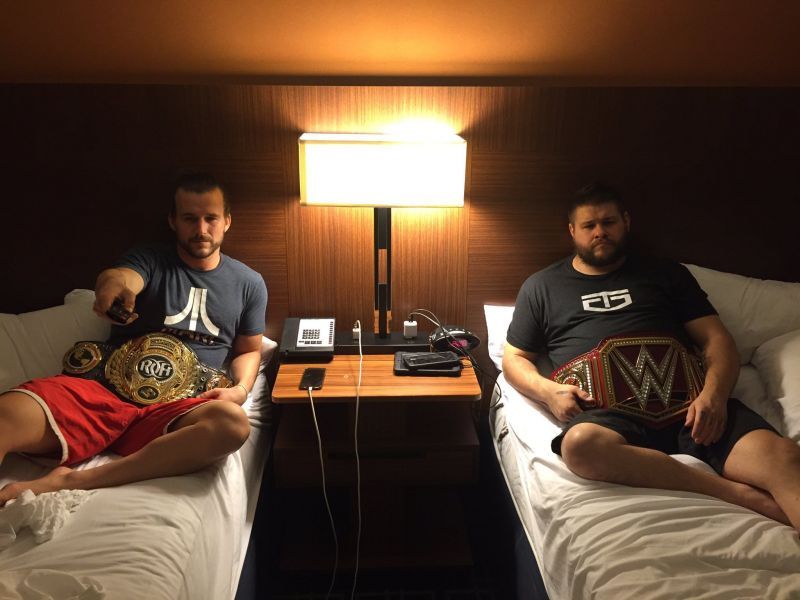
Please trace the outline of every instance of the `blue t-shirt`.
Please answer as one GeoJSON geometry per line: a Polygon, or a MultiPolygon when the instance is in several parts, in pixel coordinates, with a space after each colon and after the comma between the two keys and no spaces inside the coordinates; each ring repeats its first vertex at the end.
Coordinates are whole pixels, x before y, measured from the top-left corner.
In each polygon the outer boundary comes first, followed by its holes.
{"type": "Polygon", "coordinates": [[[519,349],[548,356],[555,369],[593,348],[608,336],[638,333],[670,334],[691,349],[692,343],[682,325],[697,318],[717,314],[706,295],[686,267],[673,261],[643,258],[629,255],[619,269],[603,275],[585,275],[574,269],[570,256],[528,277],[518,295],[513,316],[507,335],[507,341],[519,349]]]}
{"type": "Polygon", "coordinates": [[[174,245],[166,244],[153,244],[134,248],[118,259],[113,266],[129,268],[140,274],[146,285],[136,299],[135,311],[140,316],[128,326],[112,326],[109,342],[115,345],[147,333],[162,332],[176,336],[189,345],[204,363],[215,368],[226,366],[229,359],[233,341],[237,335],[256,335],[264,332],[267,301],[267,290],[262,276],[239,261],[221,253],[219,265],[214,270],[202,271],[192,269],[181,260],[174,245]]]}

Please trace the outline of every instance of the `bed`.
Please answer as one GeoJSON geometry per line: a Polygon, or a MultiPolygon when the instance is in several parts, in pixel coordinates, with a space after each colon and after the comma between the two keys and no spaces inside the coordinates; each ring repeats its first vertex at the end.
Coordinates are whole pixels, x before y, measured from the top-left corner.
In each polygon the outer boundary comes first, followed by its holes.
{"type": "MultiPolygon", "coordinates": [[[[46,526],[29,524],[16,530],[11,525],[13,504],[0,510],[0,599],[54,598],[92,600],[96,598],[217,600],[234,598],[242,569],[270,443],[270,402],[265,370],[277,344],[264,337],[262,344],[262,369],[245,407],[251,424],[251,435],[240,451],[195,474],[151,480],[101,490],[45,494],[39,503],[54,515],[46,526]]],[[[66,296],[63,305],[19,315],[0,314],[0,391],[4,391],[25,380],[59,372],[63,354],[76,340],[105,339],[109,326],[92,313],[93,291],[75,290],[66,296]]],[[[9,455],[0,468],[0,484],[39,476],[50,467],[21,455],[9,455]]],[[[85,469],[116,458],[106,452],[78,466],[85,469]]]]}
{"type": "MultiPolygon", "coordinates": [[[[579,598],[637,599],[712,598],[800,598],[800,541],[796,530],[738,506],[694,493],[628,487],[585,480],[572,474],[550,448],[550,441],[561,429],[548,412],[515,392],[500,373],[497,386],[502,392],[490,414],[490,427],[499,465],[547,593],[552,600],[579,598]]],[[[707,293],[736,341],[743,367],[733,394],[762,415],[785,435],[800,442],[800,284],[760,280],[687,265],[707,293]]],[[[490,358],[500,370],[506,330],[514,310],[511,306],[485,306],[490,358]]],[[[699,469],[711,469],[703,463],[684,454],[674,458],[699,469]]]]}

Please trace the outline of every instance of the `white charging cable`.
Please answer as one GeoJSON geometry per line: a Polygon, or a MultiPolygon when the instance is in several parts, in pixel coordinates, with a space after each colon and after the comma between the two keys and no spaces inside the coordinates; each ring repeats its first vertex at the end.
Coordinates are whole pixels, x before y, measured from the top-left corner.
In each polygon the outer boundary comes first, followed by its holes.
{"type": "Polygon", "coordinates": [[[354,561],[354,570],[353,581],[350,598],[353,600],[355,596],[359,566],[361,532],[362,528],[361,491],[361,483],[360,460],[358,449],[358,431],[360,396],[360,389],[362,380],[363,362],[363,354],[361,334],[361,323],[357,319],[354,329],[354,334],[357,334],[360,359],[359,360],[359,368],[356,389],[355,407],[354,428],[354,445],[356,464],[356,473],[357,477],[356,484],[357,520],[357,524],[356,547],[354,561]]]}
{"type": "MultiPolygon", "coordinates": [[[[450,338],[451,342],[451,347],[455,350],[457,354],[462,354],[469,360],[473,368],[476,372],[481,374],[480,387],[481,385],[481,396],[483,396],[484,384],[485,382],[484,377],[490,377],[479,366],[477,362],[467,348],[457,346],[455,338],[453,336],[441,322],[441,320],[431,311],[427,309],[419,308],[411,311],[408,316],[409,320],[415,315],[423,317],[436,326],[441,328],[445,336],[450,338]]],[[[497,391],[497,399],[493,403],[490,398],[489,410],[496,408],[502,399],[503,395],[502,389],[498,383],[499,373],[493,378],[492,397],[494,397],[494,392],[497,391]]],[[[479,411],[480,405],[473,404],[473,413],[477,405],[479,411]]]]}
{"type": "Polygon", "coordinates": [[[330,597],[334,587],[338,568],[339,552],[339,543],[328,495],[326,482],[322,443],[318,421],[316,416],[312,393],[312,388],[308,386],[307,390],[309,399],[316,433],[318,442],[319,454],[321,467],[322,487],[323,494],[326,507],[330,521],[332,533],[335,545],[335,556],[331,582],[326,596],[326,600],[330,597]]]}

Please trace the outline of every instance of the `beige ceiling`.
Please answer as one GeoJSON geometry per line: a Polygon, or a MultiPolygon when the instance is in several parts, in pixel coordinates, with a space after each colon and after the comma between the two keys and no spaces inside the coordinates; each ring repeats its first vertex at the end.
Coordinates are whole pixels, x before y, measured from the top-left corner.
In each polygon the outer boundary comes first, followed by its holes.
{"type": "Polygon", "coordinates": [[[229,0],[0,0],[0,82],[109,82],[269,81],[284,78],[366,77],[413,78],[523,78],[536,81],[572,84],[704,85],[800,85],[800,2],[793,0],[363,0],[229,0]]]}

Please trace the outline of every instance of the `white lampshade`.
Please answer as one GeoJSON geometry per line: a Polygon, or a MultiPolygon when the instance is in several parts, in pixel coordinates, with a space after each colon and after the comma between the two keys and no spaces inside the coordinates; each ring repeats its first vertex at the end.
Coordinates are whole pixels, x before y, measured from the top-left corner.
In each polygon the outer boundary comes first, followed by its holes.
{"type": "Polygon", "coordinates": [[[464,202],[466,159],[466,140],[455,134],[425,138],[411,138],[403,136],[379,134],[332,134],[304,133],[299,139],[299,151],[301,204],[388,207],[461,207],[464,202]]]}

